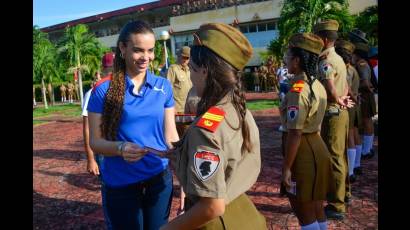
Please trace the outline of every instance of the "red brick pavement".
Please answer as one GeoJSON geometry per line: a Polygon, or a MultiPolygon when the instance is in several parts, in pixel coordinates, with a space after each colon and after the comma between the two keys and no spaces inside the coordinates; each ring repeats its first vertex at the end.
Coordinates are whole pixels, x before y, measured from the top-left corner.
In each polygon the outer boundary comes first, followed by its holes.
{"type": "MultiPolygon", "coordinates": [[[[86,160],[82,145],[82,127],[80,118],[69,122],[54,122],[34,127],[33,152],[33,229],[105,229],[101,205],[100,186],[97,178],[90,175],[85,171],[86,165],[86,160]]],[[[300,229],[296,218],[292,213],[287,199],[279,196],[279,184],[280,180],[282,156],[280,152],[280,133],[275,131],[279,125],[278,110],[272,109],[255,112],[254,115],[260,130],[262,157],[262,170],[256,184],[247,192],[258,208],[267,218],[269,229],[300,229]]],[[[343,221],[329,221],[329,229],[378,229],[378,183],[377,179],[378,169],[377,155],[374,159],[363,162],[364,175],[353,185],[353,196],[352,203],[348,209],[347,218],[343,221]]],[[[179,192],[178,183],[174,176],[174,186],[175,190],[170,219],[174,218],[179,201],[179,192]]]]}

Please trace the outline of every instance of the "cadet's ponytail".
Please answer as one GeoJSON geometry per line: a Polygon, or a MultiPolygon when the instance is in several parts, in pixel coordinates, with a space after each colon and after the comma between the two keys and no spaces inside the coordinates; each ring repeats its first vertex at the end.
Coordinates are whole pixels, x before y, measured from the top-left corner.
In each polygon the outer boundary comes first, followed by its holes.
{"type": "Polygon", "coordinates": [[[232,102],[239,118],[239,127],[231,127],[232,129],[237,130],[242,129],[242,133],[243,141],[241,149],[242,149],[242,153],[251,151],[252,146],[250,140],[250,133],[248,125],[245,118],[246,114],[246,101],[241,82],[241,72],[237,70],[223,59],[208,48],[204,46],[193,46],[191,49],[191,59],[195,64],[208,70],[208,74],[205,88],[197,109],[199,115],[205,113],[208,109],[216,104],[227,95],[231,95],[232,102]]]}
{"type": "Polygon", "coordinates": [[[300,67],[306,74],[308,78],[307,82],[310,88],[311,93],[310,95],[310,99],[314,98],[315,99],[316,99],[313,91],[312,86],[314,82],[317,78],[318,72],[318,62],[319,58],[317,54],[311,52],[297,47],[292,47],[290,50],[292,54],[292,56],[297,57],[299,57],[300,61],[300,67]]]}

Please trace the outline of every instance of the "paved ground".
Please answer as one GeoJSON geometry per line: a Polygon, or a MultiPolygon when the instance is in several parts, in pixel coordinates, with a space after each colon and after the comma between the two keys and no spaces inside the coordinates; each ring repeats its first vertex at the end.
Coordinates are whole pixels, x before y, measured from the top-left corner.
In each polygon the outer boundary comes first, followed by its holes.
{"type": "MultiPolygon", "coordinates": [[[[60,119],[50,123],[34,126],[33,150],[33,229],[105,229],[101,206],[100,187],[97,179],[86,172],[86,160],[82,145],[81,119],[67,120],[60,119]]],[[[282,157],[280,151],[280,133],[276,131],[279,124],[279,115],[276,109],[255,112],[254,116],[260,129],[262,156],[262,171],[257,182],[248,193],[258,208],[266,217],[268,221],[269,229],[300,229],[296,218],[292,213],[287,199],[279,196],[279,187],[282,157]]],[[[330,221],[329,229],[378,229],[378,162],[377,155],[373,159],[363,162],[364,173],[353,186],[353,200],[348,209],[347,218],[343,221],[330,221]]],[[[170,219],[175,218],[178,201],[179,190],[175,179],[174,186],[175,190],[170,219]]],[[[251,95],[247,98],[254,99],[271,98],[272,94],[262,95],[251,95]]]]}

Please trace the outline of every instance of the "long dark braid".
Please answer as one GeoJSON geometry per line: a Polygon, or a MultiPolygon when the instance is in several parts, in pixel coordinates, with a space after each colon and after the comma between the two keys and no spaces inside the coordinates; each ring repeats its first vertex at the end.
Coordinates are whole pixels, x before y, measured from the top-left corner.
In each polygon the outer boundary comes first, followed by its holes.
{"type": "Polygon", "coordinates": [[[106,94],[103,113],[102,118],[101,128],[103,136],[108,140],[117,140],[117,133],[120,121],[122,115],[125,92],[125,73],[126,69],[125,60],[121,56],[121,52],[119,47],[121,42],[124,44],[126,44],[131,34],[139,34],[150,33],[154,34],[150,26],[146,22],[140,21],[133,21],[126,24],[122,29],[119,36],[116,49],[113,70],[113,76],[108,90],[106,94]]]}
{"type": "Polygon", "coordinates": [[[312,86],[315,80],[317,80],[318,70],[318,64],[319,56],[316,54],[303,49],[297,47],[293,47],[292,49],[291,47],[291,52],[294,57],[299,57],[300,61],[300,65],[301,69],[305,72],[308,78],[307,82],[311,91],[310,98],[311,100],[312,98],[316,99],[315,95],[313,91],[312,86]]]}
{"type": "Polygon", "coordinates": [[[250,140],[250,133],[248,125],[245,118],[246,114],[246,102],[245,95],[242,88],[241,77],[241,72],[237,70],[211,50],[204,46],[193,46],[191,49],[191,59],[195,64],[208,70],[208,74],[205,88],[197,109],[199,115],[203,114],[211,107],[215,105],[226,96],[230,96],[239,119],[239,127],[231,127],[232,129],[237,130],[242,129],[242,133],[243,141],[241,149],[243,154],[245,151],[250,152],[252,147],[250,140]]]}

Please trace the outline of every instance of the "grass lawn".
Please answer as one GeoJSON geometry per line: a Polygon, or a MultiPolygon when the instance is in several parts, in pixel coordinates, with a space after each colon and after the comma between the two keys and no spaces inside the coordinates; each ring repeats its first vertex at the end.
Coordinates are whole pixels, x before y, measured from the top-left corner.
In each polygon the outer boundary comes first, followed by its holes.
{"type": "Polygon", "coordinates": [[[82,111],[80,105],[68,104],[67,105],[63,105],[49,106],[47,110],[43,107],[34,109],[33,112],[33,118],[47,117],[50,116],[80,116],[82,111]]]}
{"type": "Polygon", "coordinates": [[[279,100],[254,100],[252,101],[248,101],[246,104],[247,108],[250,110],[261,110],[274,108],[279,107],[279,100]]]}

